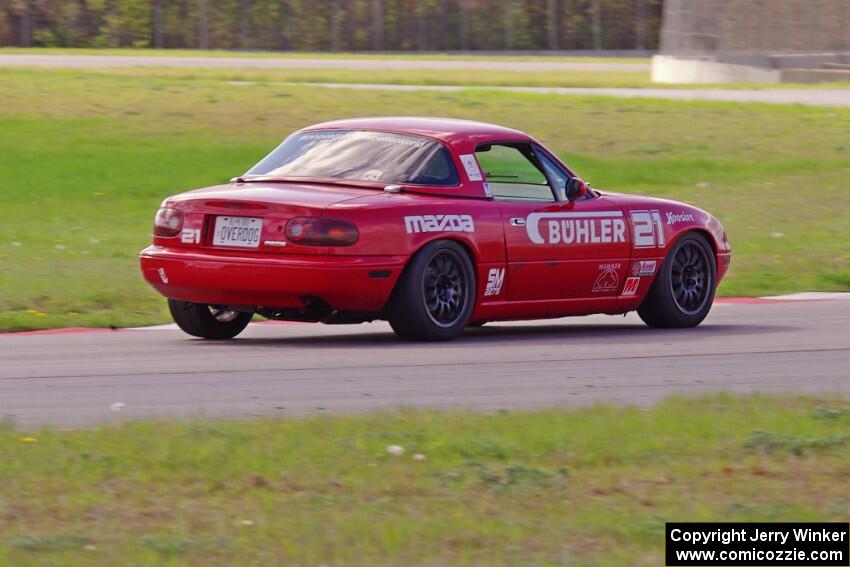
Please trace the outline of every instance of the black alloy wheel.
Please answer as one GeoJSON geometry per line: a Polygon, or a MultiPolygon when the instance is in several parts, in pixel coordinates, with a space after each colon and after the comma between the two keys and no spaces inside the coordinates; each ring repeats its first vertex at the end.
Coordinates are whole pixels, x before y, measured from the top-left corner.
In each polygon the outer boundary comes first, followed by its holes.
{"type": "Polygon", "coordinates": [[[422,292],[429,316],[436,325],[444,328],[454,326],[462,314],[468,298],[466,276],[463,269],[463,262],[457,253],[449,248],[440,251],[432,257],[426,267],[423,279],[422,292]]]}
{"type": "Polygon", "coordinates": [[[716,284],[716,266],[714,253],[706,238],[698,233],[692,232],[683,236],[674,244],[661,266],[649,291],[638,309],[638,313],[642,320],[650,326],[660,328],[677,328],[697,326],[708,314],[713,302],[716,284]]]}
{"type": "Polygon", "coordinates": [[[711,271],[708,264],[709,260],[706,256],[703,248],[694,242],[686,242],[673,256],[671,264],[671,291],[678,306],[683,313],[690,315],[698,313],[704,306],[713,282],[711,271]]]}
{"type": "Polygon", "coordinates": [[[457,242],[449,240],[439,240],[427,244],[413,256],[398,281],[387,308],[387,317],[394,331],[400,336],[409,340],[435,341],[452,339],[462,332],[468,321],[474,307],[476,290],[475,273],[474,267],[465,248],[457,242]]]}

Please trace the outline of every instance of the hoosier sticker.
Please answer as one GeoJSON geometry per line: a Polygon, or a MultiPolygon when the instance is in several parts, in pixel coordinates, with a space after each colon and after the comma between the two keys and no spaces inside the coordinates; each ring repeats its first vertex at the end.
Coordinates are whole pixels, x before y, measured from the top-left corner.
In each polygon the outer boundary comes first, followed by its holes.
{"type": "Polygon", "coordinates": [[[680,222],[694,222],[695,220],[693,215],[685,212],[676,213],[670,212],[666,212],[666,219],[668,224],[672,225],[676,224],[680,222]]]}

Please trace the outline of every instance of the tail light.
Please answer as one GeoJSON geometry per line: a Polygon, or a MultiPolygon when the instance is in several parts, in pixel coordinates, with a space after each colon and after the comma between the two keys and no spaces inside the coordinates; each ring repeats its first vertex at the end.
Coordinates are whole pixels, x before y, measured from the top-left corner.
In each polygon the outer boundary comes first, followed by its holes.
{"type": "Polygon", "coordinates": [[[177,236],[180,232],[183,222],[183,215],[179,210],[171,208],[160,208],[157,212],[154,221],[154,236],[170,237],[177,236]]]}
{"type": "Polygon", "coordinates": [[[335,219],[319,217],[297,217],[290,219],[287,223],[285,233],[288,240],[296,244],[324,246],[350,246],[357,242],[359,234],[355,225],[346,221],[335,219]]]}

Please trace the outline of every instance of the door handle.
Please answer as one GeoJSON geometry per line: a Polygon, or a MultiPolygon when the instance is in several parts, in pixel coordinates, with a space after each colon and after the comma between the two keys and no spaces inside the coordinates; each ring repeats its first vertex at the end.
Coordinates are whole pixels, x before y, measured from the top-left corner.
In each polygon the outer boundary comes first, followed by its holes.
{"type": "Polygon", "coordinates": [[[516,217],[515,218],[511,218],[510,221],[511,226],[519,227],[523,227],[527,224],[524,218],[516,217]]]}

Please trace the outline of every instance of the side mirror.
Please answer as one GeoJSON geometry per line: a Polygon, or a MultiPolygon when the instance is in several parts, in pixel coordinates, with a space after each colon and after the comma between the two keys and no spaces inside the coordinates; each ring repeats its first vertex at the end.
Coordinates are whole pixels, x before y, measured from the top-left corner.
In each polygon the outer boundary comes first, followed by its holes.
{"type": "Polygon", "coordinates": [[[584,197],[588,190],[588,186],[586,182],[580,178],[576,177],[568,178],[565,184],[565,196],[568,201],[574,201],[583,197],[584,197]]]}

